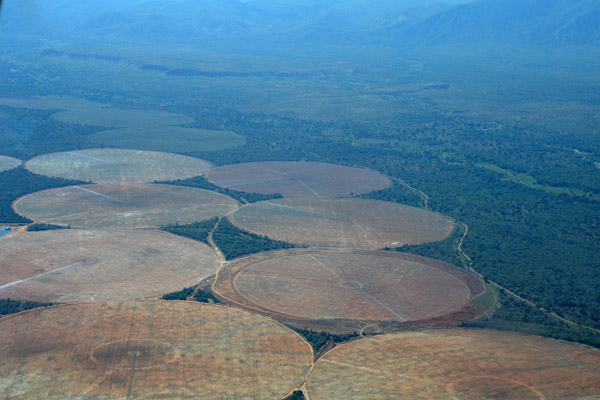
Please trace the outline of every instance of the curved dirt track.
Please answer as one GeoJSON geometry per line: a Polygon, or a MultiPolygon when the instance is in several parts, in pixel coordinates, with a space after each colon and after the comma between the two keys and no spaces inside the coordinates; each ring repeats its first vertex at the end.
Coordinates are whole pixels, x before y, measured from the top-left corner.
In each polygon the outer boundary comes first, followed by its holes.
{"type": "Polygon", "coordinates": [[[308,248],[278,251],[254,255],[230,262],[221,268],[214,286],[215,292],[232,302],[246,308],[274,316],[306,321],[313,320],[321,321],[352,320],[367,322],[391,321],[397,323],[429,320],[456,313],[468,307],[470,301],[484,290],[482,283],[476,278],[459,269],[438,261],[400,253],[376,251],[356,251],[308,248]]]}

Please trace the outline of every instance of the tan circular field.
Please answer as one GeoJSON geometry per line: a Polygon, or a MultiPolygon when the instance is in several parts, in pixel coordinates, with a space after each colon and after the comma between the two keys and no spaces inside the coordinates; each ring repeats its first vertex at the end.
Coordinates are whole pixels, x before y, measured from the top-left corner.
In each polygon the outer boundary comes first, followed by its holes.
{"type": "Polygon", "coordinates": [[[196,176],[205,175],[211,168],[209,163],[201,159],[174,154],[150,151],[115,149],[90,149],[74,151],[46,154],[26,162],[25,167],[35,173],[48,176],[79,180],[97,183],[136,183],[184,179],[196,176]]]}
{"type": "Polygon", "coordinates": [[[256,162],[252,163],[235,164],[214,168],[207,176],[208,180],[217,185],[241,191],[267,194],[280,193],[285,197],[320,198],[346,197],[352,194],[360,194],[389,187],[391,183],[387,178],[376,172],[369,170],[315,162],[256,162]]]}
{"type": "Polygon", "coordinates": [[[193,223],[214,217],[230,214],[238,208],[238,203],[229,197],[212,191],[182,186],[150,184],[94,184],[51,189],[31,194],[18,199],[13,206],[16,212],[38,222],[68,225],[79,228],[146,228],[178,223],[193,223]]]}
{"type": "Polygon", "coordinates": [[[539,337],[520,335],[504,332],[457,330],[438,330],[432,331],[409,332],[378,336],[352,342],[334,349],[318,361],[309,378],[307,388],[311,400],[343,399],[347,400],[454,399],[474,400],[487,399],[534,399],[538,400],[593,399],[600,399],[600,353],[579,348],[539,337]]]}
{"type": "Polygon", "coordinates": [[[332,319],[409,322],[431,319],[456,312],[468,305],[473,298],[484,290],[482,283],[476,278],[459,269],[435,260],[395,252],[312,249],[286,250],[255,255],[228,263],[220,270],[214,288],[217,293],[232,301],[249,309],[301,319],[321,320],[332,319]]]}
{"type": "Polygon", "coordinates": [[[4,156],[0,156],[0,172],[7,170],[9,170],[17,167],[22,164],[22,161],[18,159],[11,157],[4,156]]]}
{"type": "Polygon", "coordinates": [[[311,363],[312,355],[309,345],[292,331],[270,320],[238,310],[195,302],[163,301],[156,300],[121,303],[68,305],[35,310],[0,319],[0,390],[5,400],[52,399],[108,400],[118,399],[280,399],[301,385],[311,363]]]}
{"type": "Polygon", "coordinates": [[[268,236],[274,239],[300,244],[328,247],[359,248],[372,248],[397,247],[407,244],[417,244],[441,240],[448,237],[455,224],[448,218],[423,209],[384,201],[360,199],[277,199],[245,205],[232,216],[233,222],[249,231],[268,236]]]}
{"type": "Polygon", "coordinates": [[[215,273],[219,265],[219,259],[211,248],[201,243],[160,231],[138,230],[85,231],[72,229],[65,230],[34,232],[21,232],[0,240],[0,298],[53,302],[105,301],[124,299],[155,297],[196,284],[202,279],[215,273]]]}

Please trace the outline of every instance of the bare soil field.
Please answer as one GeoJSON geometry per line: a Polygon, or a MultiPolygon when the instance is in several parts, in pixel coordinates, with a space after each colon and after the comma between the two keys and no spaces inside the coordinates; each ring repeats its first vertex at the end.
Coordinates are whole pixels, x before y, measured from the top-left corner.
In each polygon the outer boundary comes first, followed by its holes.
{"type": "Polygon", "coordinates": [[[249,192],[254,192],[266,194],[279,193],[288,198],[296,197],[305,198],[323,198],[346,197],[356,194],[365,193],[389,187],[391,183],[387,178],[376,172],[369,170],[315,162],[256,162],[252,163],[235,164],[214,168],[207,176],[208,180],[217,185],[231,189],[249,192]]]}
{"type": "Polygon", "coordinates": [[[202,279],[215,273],[219,265],[217,254],[209,247],[201,243],[160,231],[142,230],[132,230],[88,231],[71,229],[67,230],[32,232],[19,232],[0,241],[0,298],[45,302],[61,302],[102,301],[155,297],[196,284],[202,279]]]}
{"type": "Polygon", "coordinates": [[[244,145],[246,141],[244,137],[229,131],[217,131],[170,126],[159,126],[161,127],[141,128],[134,127],[103,131],[88,136],[88,138],[99,145],[108,145],[120,148],[146,150],[162,151],[176,153],[183,153],[207,151],[218,151],[244,145]]]}
{"type": "Polygon", "coordinates": [[[0,172],[11,169],[15,168],[22,164],[22,161],[18,159],[11,157],[4,156],[0,156],[0,172]]]}
{"type": "Polygon", "coordinates": [[[238,203],[229,197],[212,191],[194,188],[170,185],[146,184],[97,184],[66,187],[47,190],[31,194],[18,199],[13,206],[16,212],[38,222],[66,225],[78,228],[153,228],[168,224],[197,222],[217,216],[228,215],[238,208],[238,203]]]}
{"type": "Polygon", "coordinates": [[[83,150],[46,154],[28,161],[25,165],[27,169],[35,173],[52,177],[59,177],[97,183],[138,183],[190,178],[195,176],[204,175],[212,168],[209,163],[201,159],[174,154],[150,151],[115,149],[89,149],[83,150]]]}
{"type": "Polygon", "coordinates": [[[136,109],[121,109],[105,104],[70,96],[41,96],[37,97],[5,98],[0,98],[0,105],[19,108],[54,110],[58,111],[52,116],[57,120],[68,123],[116,128],[121,127],[150,127],[185,124],[194,122],[193,118],[183,115],[152,110],[136,109]]]}
{"type": "Polygon", "coordinates": [[[600,399],[600,353],[534,336],[526,336],[503,332],[458,330],[434,330],[383,335],[351,342],[334,349],[318,361],[309,378],[307,388],[311,400],[345,399],[349,400],[444,399],[478,400],[483,399],[561,399],[600,399]]]}
{"type": "Polygon", "coordinates": [[[216,293],[234,304],[279,318],[298,320],[293,325],[300,325],[308,320],[329,321],[336,326],[339,320],[356,320],[370,323],[390,321],[401,324],[416,321],[430,320],[455,313],[467,308],[471,300],[484,291],[483,285],[478,279],[459,269],[435,260],[401,253],[377,251],[355,251],[311,248],[277,251],[249,256],[226,264],[219,272],[213,289],[216,293]]]}
{"type": "Polygon", "coordinates": [[[110,400],[115,399],[280,399],[301,385],[311,364],[312,356],[310,346],[295,333],[271,320],[227,307],[188,302],[155,300],[121,303],[68,305],[35,310],[0,319],[0,390],[5,400],[50,399],[110,400]]]}
{"type": "Polygon", "coordinates": [[[237,211],[232,217],[234,223],[249,231],[268,236],[273,239],[286,241],[299,244],[328,247],[359,248],[374,249],[388,247],[397,247],[407,244],[417,244],[442,240],[452,232],[454,223],[448,218],[424,209],[384,201],[359,199],[276,199],[247,205],[237,211]]]}

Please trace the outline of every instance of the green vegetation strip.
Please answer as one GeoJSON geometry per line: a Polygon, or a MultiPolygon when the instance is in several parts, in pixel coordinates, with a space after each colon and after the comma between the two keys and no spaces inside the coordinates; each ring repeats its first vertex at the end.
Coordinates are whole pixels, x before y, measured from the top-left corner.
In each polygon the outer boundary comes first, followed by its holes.
{"type": "Polygon", "coordinates": [[[242,203],[250,203],[284,197],[280,193],[270,194],[250,193],[223,188],[213,184],[207,180],[202,175],[187,179],[179,179],[170,181],[156,182],[155,183],[174,185],[193,187],[214,191],[229,196],[242,203]]]}
{"type": "Polygon", "coordinates": [[[12,300],[10,298],[6,299],[0,299],[0,316],[2,316],[16,313],[31,309],[42,307],[46,307],[54,305],[54,303],[44,303],[28,301],[22,301],[12,300]]]}
{"type": "Polygon", "coordinates": [[[70,226],[58,225],[42,223],[35,223],[28,226],[27,227],[27,231],[40,231],[55,230],[66,229],[70,229],[70,226]]]}
{"type": "Polygon", "coordinates": [[[257,235],[240,229],[234,225],[226,218],[220,219],[215,218],[202,222],[184,225],[171,225],[161,228],[168,232],[203,242],[208,244],[208,236],[212,231],[212,237],[215,244],[221,251],[228,260],[252,254],[274,250],[293,248],[299,246],[286,242],[273,240],[265,236],[257,235]]]}
{"type": "Polygon", "coordinates": [[[15,213],[12,207],[12,203],[18,198],[27,194],[40,191],[47,189],[81,184],[86,182],[56,178],[51,178],[35,174],[26,170],[23,166],[6,171],[0,173],[0,222],[7,223],[27,223],[32,221],[15,213]]]}

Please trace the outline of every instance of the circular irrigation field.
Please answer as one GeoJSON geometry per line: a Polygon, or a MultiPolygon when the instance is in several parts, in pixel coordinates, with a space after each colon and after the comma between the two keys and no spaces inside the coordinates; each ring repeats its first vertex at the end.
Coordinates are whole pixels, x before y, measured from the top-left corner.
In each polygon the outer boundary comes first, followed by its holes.
{"type": "Polygon", "coordinates": [[[0,156],[0,172],[12,169],[17,167],[21,165],[22,161],[18,159],[6,156],[0,156]]]}
{"type": "Polygon", "coordinates": [[[451,233],[454,223],[448,218],[424,209],[383,201],[360,199],[276,199],[247,205],[238,210],[232,217],[233,222],[247,230],[275,239],[299,244],[328,247],[367,248],[398,247],[407,244],[417,244],[442,240],[451,233]]]}
{"type": "Polygon", "coordinates": [[[218,151],[245,145],[245,137],[229,131],[218,131],[172,126],[162,126],[151,128],[140,128],[134,127],[103,131],[89,135],[88,138],[99,145],[109,145],[121,148],[128,148],[171,152],[176,153],[184,153],[208,151],[218,151]]]}
{"type": "Polygon", "coordinates": [[[8,298],[44,302],[66,302],[99,301],[155,297],[196,284],[202,279],[215,273],[219,265],[219,259],[211,248],[201,243],[160,231],[142,230],[87,231],[65,230],[34,232],[20,232],[0,241],[0,298],[8,298]]]}
{"type": "Polygon", "coordinates": [[[315,162],[255,162],[251,163],[235,164],[214,168],[207,176],[208,180],[217,185],[236,190],[248,192],[254,192],[266,194],[279,193],[285,197],[318,198],[328,198],[349,196],[355,194],[365,193],[386,188],[391,185],[390,181],[381,174],[369,170],[315,162]]]}
{"type": "Polygon", "coordinates": [[[105,304],[97,303],[62,306],[34,310],[0,319],[0,390],[6,400],[49,399],[195,399],[280,399],[301,385],[313,359],[310,346],[294,332],[270,320],[245,312],[224,307],[190,302],[156,300],[105,304]]]}
{"type": "Polygon", "coordinates": [[[518,335],[506,332],[455,330],[437,330],[383,335],[352,342],[334,349],[318,361],[310,376],[307,386],[309,397],[314,400],[346,399],[350,400],[395,399],[539,399],[597,399],[600,395],[600,353],[538,337],[518,335]]]}
{"type": "Polygon", "coordinates": [[[38,222],[66,225],[79,228],[150,228],[169,224],[197,222],[217,216],[226,215],[238,209],[238,203],[229,197],[212,191],[182,186],[151,184],[94,184],[51,189],[27,195],[17,200],[13,206],[16,212],[38,222]]]}
{"type": "Polygon", "coordinates": [[[272,315],[305,320],[345,320],[406,322],[428,320],[455,313],[465,309],[473,298],[484,291],[483,284],[476,278],[457,268],[435,260],[401,253],[377,251],[356,251],[308,248],[287,250],[249,256],[226,264],[219,272],[214,288],[218,294],[243,307],[272,315]]]}
{"type": "Polygon", "coordinates": [[[54,153],[43,155],[26,162],[26,168],[35,173],[48,176],[79,180],[97,183],[135,183],[161,181],[189,178],[206,174],[211,168],[209,163],[201,159],[174,154],[139,150],[109,149],[89,149],[83,150],[54,153]]]}

